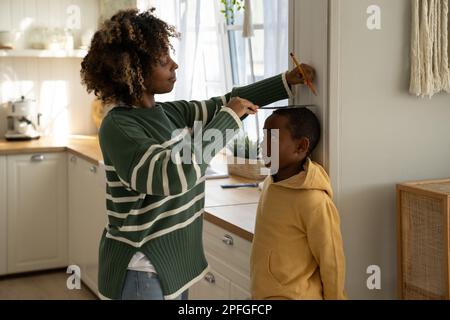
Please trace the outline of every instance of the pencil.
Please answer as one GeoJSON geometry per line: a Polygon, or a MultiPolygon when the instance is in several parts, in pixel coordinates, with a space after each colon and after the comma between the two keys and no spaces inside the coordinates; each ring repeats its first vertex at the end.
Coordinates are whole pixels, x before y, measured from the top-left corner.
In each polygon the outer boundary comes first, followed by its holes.
{"type": "Polygon", "coordinates": [[[301,65],[296,58],[293,53],[289,53],[292,58],[294,63],[299,71],[302,75],[304,79],[306,84],[313,93],[316,97],[317,95],[317,93],[313,84],[307,76],[306,73],[301,65]]]}

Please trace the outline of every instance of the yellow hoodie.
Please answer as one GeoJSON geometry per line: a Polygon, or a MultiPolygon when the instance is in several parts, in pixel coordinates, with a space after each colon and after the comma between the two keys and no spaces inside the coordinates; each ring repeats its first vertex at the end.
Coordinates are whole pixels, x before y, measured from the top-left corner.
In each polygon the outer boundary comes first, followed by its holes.
{"type": "Polygon", "coordinates": [[[340,229],[340,221],[338,212],[332,201],[332,192],[328,176],[324,169],[318,164],[308,159],[304,166],[305,170],[286,180],[275,183],[270,175],[265,181],[258,207],[251,259],[251,290],[253,299],[347,299],[344,288],[345,276],[345,260],[340,229]]]}

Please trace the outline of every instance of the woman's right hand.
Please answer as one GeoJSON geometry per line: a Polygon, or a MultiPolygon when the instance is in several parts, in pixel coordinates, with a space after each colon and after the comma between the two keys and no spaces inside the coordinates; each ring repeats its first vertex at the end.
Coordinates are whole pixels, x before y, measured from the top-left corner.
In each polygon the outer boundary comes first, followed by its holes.
{"type": "Polygon", "coordinates": [[[259,107],[248,100],[241,98],[237,97],[232,97],[227,105],[227,107],[233,110],[237,115],[240,118],[247,114],[256,114],[259,108],[259,107]]]}

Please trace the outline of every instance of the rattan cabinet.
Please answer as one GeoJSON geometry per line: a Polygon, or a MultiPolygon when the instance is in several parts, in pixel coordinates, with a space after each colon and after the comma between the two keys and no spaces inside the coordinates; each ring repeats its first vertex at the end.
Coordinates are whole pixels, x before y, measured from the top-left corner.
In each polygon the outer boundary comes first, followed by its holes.
{"type": "Polygon", "coordinates": [[[411,300],[421,299],[449,299],[450,284],[449,279],[449,235],[450,195],[450,180],[423,181],[406,183],[397,185],[397,205],[398,255],[397,259],[398,269],[398,284],[399,298],[411,300]]]}

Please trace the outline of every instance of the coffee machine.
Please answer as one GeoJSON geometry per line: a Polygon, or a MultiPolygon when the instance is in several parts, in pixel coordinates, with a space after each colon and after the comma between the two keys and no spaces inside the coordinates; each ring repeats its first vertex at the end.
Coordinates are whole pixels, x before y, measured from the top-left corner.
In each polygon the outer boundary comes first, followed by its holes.
{"type": "Polygon", "coordinates": [[[36,112],[36,102],[33,100],[28,100],[22,95],[21,100],[14,102],[9,102],[7,105],[7,131],[5,135],[6,140],[12,141],[15,140],[31,140],[40,138],[39,129],[41,115],[36,112]]]}

